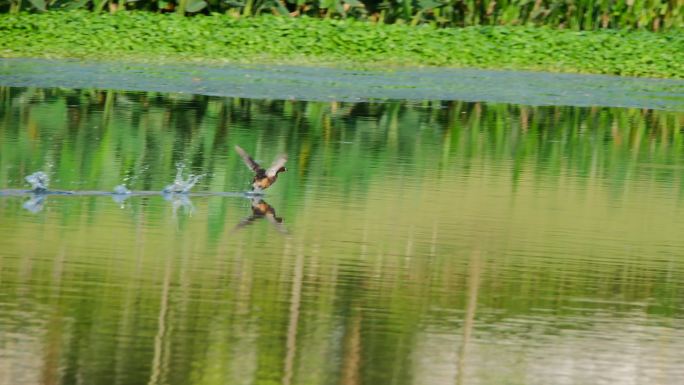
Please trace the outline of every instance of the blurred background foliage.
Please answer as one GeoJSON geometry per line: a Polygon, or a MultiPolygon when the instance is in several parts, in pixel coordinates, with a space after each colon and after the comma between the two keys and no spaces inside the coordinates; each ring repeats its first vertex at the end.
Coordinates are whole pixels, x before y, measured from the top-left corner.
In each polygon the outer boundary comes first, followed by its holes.
{"type": "Polygon", "coordinates": [[[681,0],[371,0],[0,0],[0,12],[16,13],[22,11],[38,12],[79,9],[87,9],[97,12],[116,12],[128,10],[140,10],[156,12],[171,12],[190,15],[217,13],[229,14],[237,17],[270,14],[293,17],[353,18],[386,23],[429,24],[442,27],[459,27],[481,25],[540,25],[579,30],[591,30],[611,28],[636,28],[656,31],[684,27],[684,7],[681,0]]]}

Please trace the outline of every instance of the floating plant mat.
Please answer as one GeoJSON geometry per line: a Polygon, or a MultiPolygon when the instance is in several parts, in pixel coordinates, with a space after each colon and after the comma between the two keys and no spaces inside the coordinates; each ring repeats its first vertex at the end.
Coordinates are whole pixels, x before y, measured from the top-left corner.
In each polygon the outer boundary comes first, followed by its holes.
{"type": "Polygon", "coordinates": [[[557,74],[552,73],[433,68],[391,69],[383,71],[284,66],[230,65],[212,66],[191,64],[181,65],[133,64],[37,59],[0,59],[0,85],[20,87],[45,87],[92,88],[145,91],[175,92],[266,99],[287,99],[317,101],[363,101],[383,99],[406,100],[450,100],[500,102],[533,105],[632,107],[679,111],[684,110],[684,80],[634,78],[600,75],[557,74]]]}

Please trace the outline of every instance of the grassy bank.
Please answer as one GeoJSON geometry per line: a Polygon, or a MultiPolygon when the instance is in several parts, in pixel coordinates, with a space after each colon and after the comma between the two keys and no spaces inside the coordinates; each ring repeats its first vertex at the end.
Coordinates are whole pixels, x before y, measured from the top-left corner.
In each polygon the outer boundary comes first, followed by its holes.
{"type": "Polygon", "coordinates": [[[4,57],[70,57],[94,59],[118,59],[156,61],[194,60],[205,61],[266,62],[355,66],[441,66],[536,70],[679,78],[684,78],[684,33],[679,30],[657,33],[642,31],[573,31],[526,27],[469,27],[461,29],[438,29],[427,26],[389,25],[347,20],[328,20],[263,16],[256,18],[236,18],[220,15],[196,17],[191,18],[151,13],[120,12],[113,15],[84,12],[52,12],[43,14],[0,15],[0,55],[4,57]]]}

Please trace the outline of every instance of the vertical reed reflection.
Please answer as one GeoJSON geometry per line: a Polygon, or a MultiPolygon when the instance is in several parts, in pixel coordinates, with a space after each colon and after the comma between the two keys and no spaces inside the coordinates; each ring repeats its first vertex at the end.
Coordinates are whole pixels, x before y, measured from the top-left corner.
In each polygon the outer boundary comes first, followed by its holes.
{"type": "Polygon", "coordinates": [[[343,344],[343,352],[341,373],[339,385],[360,385],[362,382],[361,376],[362,352],[361,334],[362,314],[359,308],[352,308],[353,316],[348,319],[343,344]]]}
{"type": "Polygon", "coordinates": [[[161,288],[161,298],[159,306],[158,321],[158,328],[157,333],[154,338],[154,352],[151,367],[151,371],[147,385],[154,385],[164,383],[163,378],[163,374],[165,367],[164,361],[165,351],[165,346],[168,322],[169,302],[169,292],[171,276],[171,269],[173,256],[167,256],[164,271],[163,282],[161,288]]]}
{"type": "MultiPolygon", "coordinates": [[[[297,351],[297,332],[299,324],[301,296],[302,285],[304,264],[304,255],[301,244],[296,254],[292,283],[287,333],[286,348],[286,353],[284,365],[284,375],[282,381],[283,385],[290,385],[292,380],[294,362],[297,351]]],[[[285,249],[289,249],[289,242],[285,249]]]]}
{"type": "Polygon", "coordinates": [[[481,258],[479,249],[474,249],[471,253],[469,264],[467,288],[467,293],[468,297],[466,311],[463,325],[462,338],[458,353],[457,373],[456,382],[457,385],[462,385],[464,382],[466,367],[467,353],[468,345],[470,342],[475,323],[475,317],[477,306],[479,291],[481,271],[481,258]]]}
{"type": "MultiPolygon", "coordinates": [[[[141,278],[143,261],[146,249],[145,247],[146,241],[145,227],[146,219],[143,212],[139,212],[136,216],[134,246],[133,250],[134,256],[133,268],[129,275],[130,282],[126,286],[124,290],[124,298],[121,313],[121,318],[118,323],[117,335],[120,336],[116,342],[116,348],[114,358],[115,363],[113,384],[118,385],[125,384],[130,375],[127,363],[129,358],[128,354],[132,346],[133,341],[134,317],[135,302],[139,292],[144,289],[141,286],[141,278]]],[[[119,249],[115,256],[124,259],[124,253],[119,249]]]]}

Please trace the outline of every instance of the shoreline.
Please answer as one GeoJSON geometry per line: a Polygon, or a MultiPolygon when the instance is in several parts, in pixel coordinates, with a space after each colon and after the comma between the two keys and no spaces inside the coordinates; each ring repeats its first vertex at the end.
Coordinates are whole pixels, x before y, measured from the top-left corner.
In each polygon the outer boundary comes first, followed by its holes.
{"type": "Polygon", "coordinates": [[[560,30],[543,27],[475,27],[438,29],[426,26],[391,25],[349,20],[328,20],[266,16],[238,19],[223,15],[184,17],[143,12],[120,12],[113,15],[75,11],[38,14],[0,15],[0,58],[84,59],[91,61],[121,60],[129,62],[175,64],[270,64],[327,67],[349,69],[465,68],[595,74],[678,79],[684,78],[684,31],[653,32],[617,30],[585,31],[560,30]]]}

